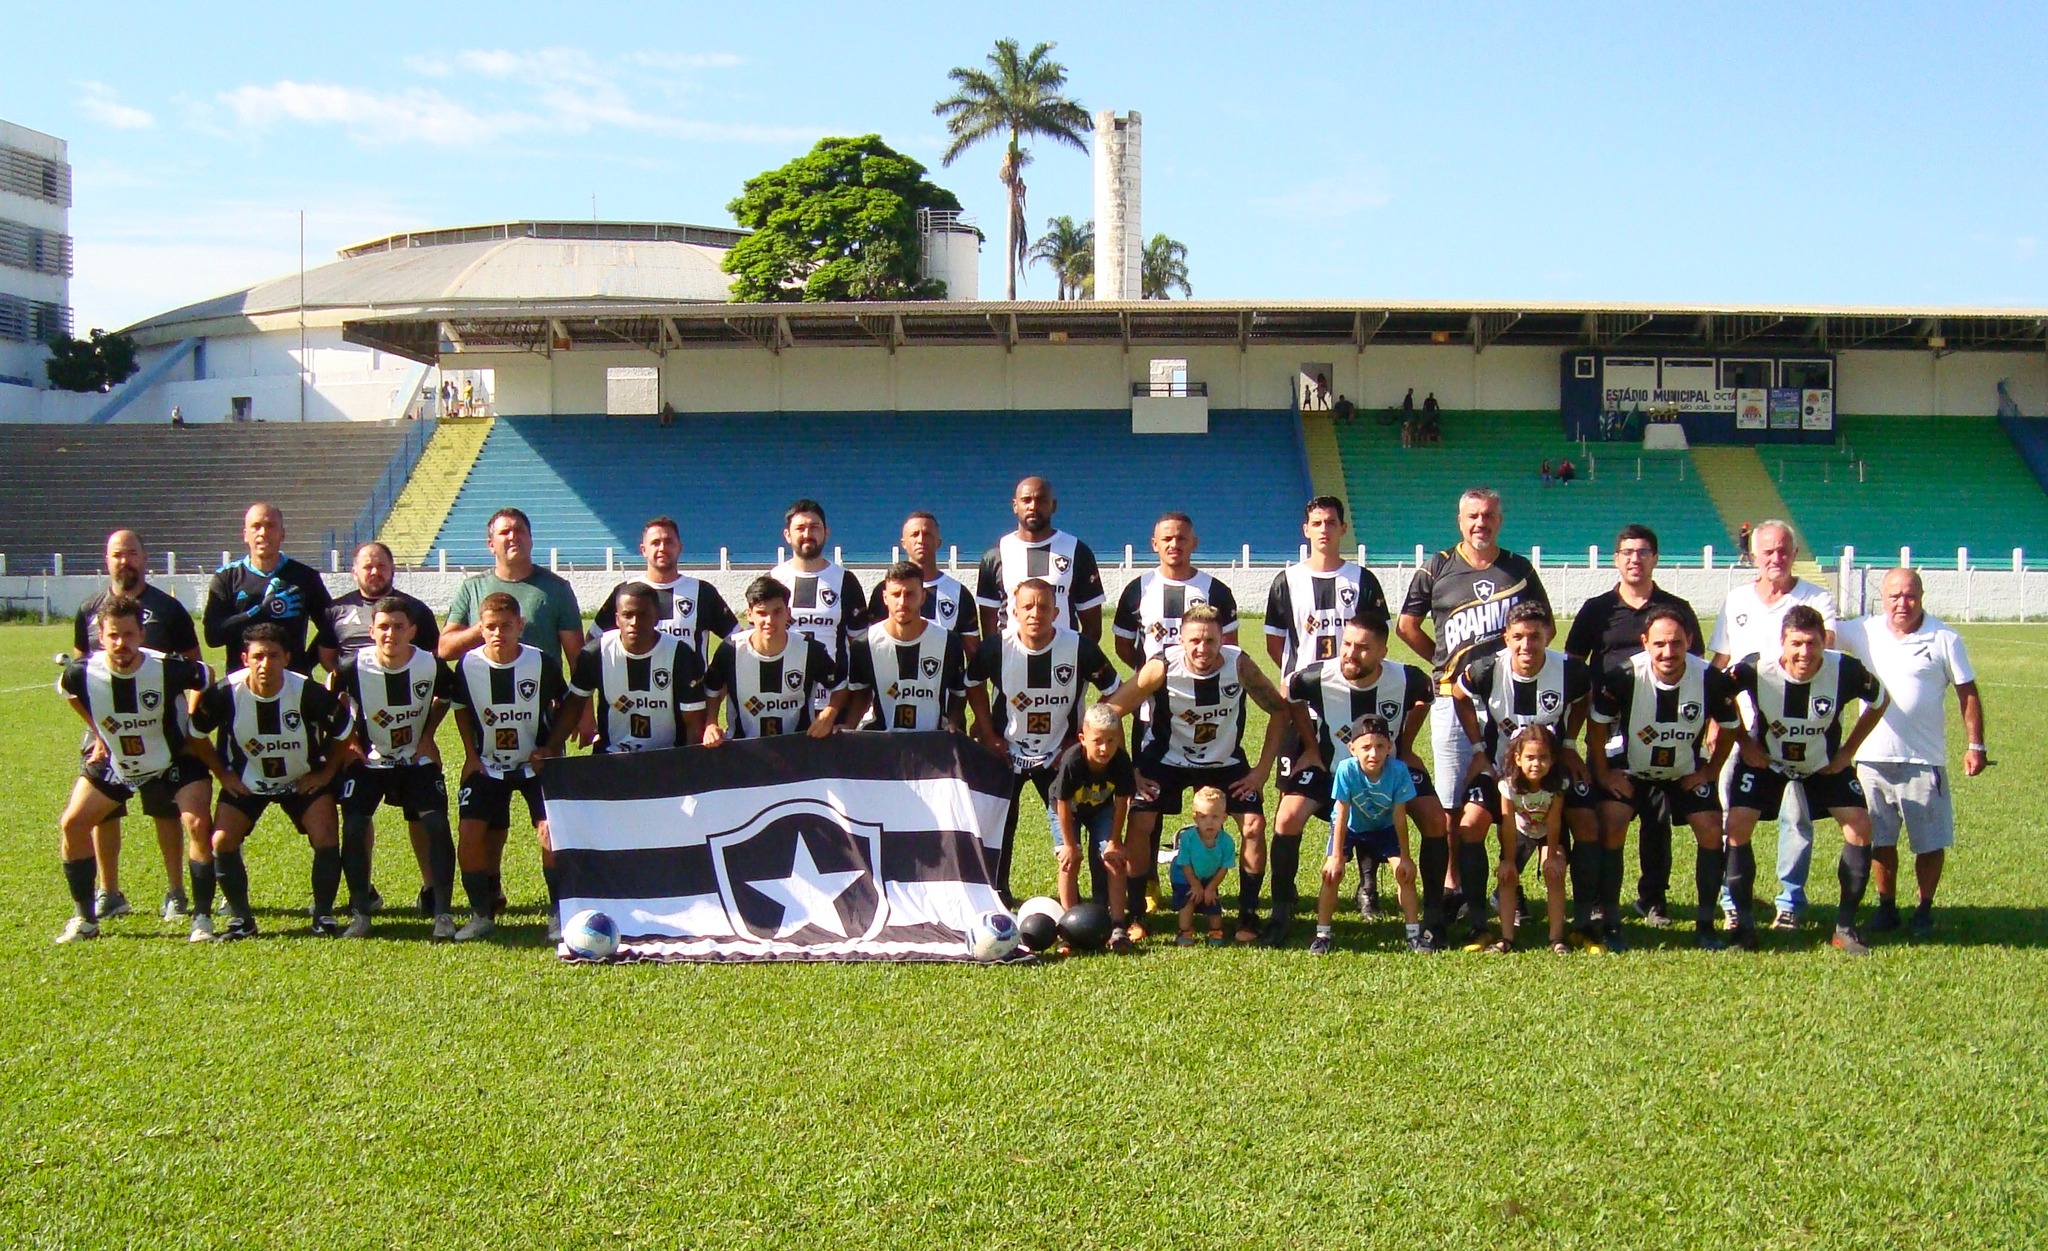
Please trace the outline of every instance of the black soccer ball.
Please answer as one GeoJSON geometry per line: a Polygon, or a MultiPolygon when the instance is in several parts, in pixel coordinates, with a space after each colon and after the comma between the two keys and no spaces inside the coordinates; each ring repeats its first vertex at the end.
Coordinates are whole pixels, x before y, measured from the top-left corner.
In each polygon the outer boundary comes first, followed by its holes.
{"type": "Polygon", "coordinates": [[[1093,952],[1102,950],[1107,946],[1113,925],[1109,912],[1105,906],[1096,902],[1086,902],[1069,909],[1058,921],[1058,932],[1075,951],[1093,952]]]}
{"type": "Polygon", "coordinates": [[[1051,915],[1041,912],[1030,912],[1018,918],[1017,928],[1023,945],[1036,954],[1050,951],[1058,941],[1060,933],[1059,925],[1051,915]]]}

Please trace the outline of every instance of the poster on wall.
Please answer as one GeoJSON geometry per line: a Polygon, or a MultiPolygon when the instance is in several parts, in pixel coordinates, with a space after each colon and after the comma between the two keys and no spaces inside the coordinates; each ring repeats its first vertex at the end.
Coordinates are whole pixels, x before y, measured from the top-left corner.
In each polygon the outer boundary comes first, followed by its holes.
{"type": "Polygon", "coordinates": [[[1802,392],[1801,419],[1801,428],[1808,431],[1833,431],[1834,424],[1832,389],[1807,389],[1802,392]]]}
{"type": "Polygon", "coordinates": [[[1801,426],[1801,407],[1802,393],[1799,389],[1787,388],[1774,388],[1769,391],[1770,425],[1771,430],[1799,430],[1801,426]]]}
{"type": "Polygon", "coordinates": [[[1737,390],[1736,429],[1760,431],[1768,429],[1769,391],[1764,388],[1742,388],[1737,390]]]}

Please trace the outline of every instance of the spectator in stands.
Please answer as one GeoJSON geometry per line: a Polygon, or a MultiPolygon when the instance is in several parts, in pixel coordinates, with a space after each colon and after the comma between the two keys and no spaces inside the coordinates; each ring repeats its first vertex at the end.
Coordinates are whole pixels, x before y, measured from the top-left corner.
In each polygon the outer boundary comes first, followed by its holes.
{"type": "Polygon", "coordinates": [[[494,570],[469,576],[457,587],[438,649],[442,659],[454,661],[482,643],[481,606],[486,597],[503,591],[519,602],[523,616],[522,642],[538,648],[557,671],[580,654],[585,639],[580,609],[572,586],[556,572],[535,565],[530,519],[521,509],[506,507],[494,513],[487,524],[488,542],[494,557],[494,570]]]}
{"type": "Polygon", "coordinates": [[[1752,548],[1752,527],[1750,522],[1744,521],[1741,526],[1738,538],[1738,566],[1748,566],[1753,563],[1752,548]]]}
{"type": "Polygon", "coordinates": [[[1554,476],[1551,462],[1546,458],[1540,465],[1540,475],[1542,483],[1546,487],[1552,484],[1554,476]]]}
{"type": "Polygon", "coordinates": [[[1329,376],[1325,374],[1317,374],[1315,381],[1315,407],[1322,411],[1328,411],[1331,406],[1331,388],[1329,376]]]}
{"type": "Polygon", "coordinates": [[[1412,421],[1416,410],[1416,405],[1411,386],[1406,392],[1400,406],[1404,423],[1412,421]]]}
{"type": "Polygon", "coordinates": [[[673,427],[675,416],[675,410],[672,402],[664,400],[659,413],[659,424],[663,427],[673,427]]]}
{"type": "Polygon", "coordinates": [[[1557,471],[1557,481],[1561,484],[1568,485],[1576,478],[1577,474],[1576,468],[1572,461],[1567,458],[1560,462],[1557,471]]]}
{"type": "Polygon", "coordinates": [[[1341,423],[1349,423],[1355,418],[1356,405],[1346,396],[1340,393],[1336,400],[1334,408],[1335,419],[1341,423]]]}
{"type": "Polygon", "coordinates": [[[174,405],[171,411],[170,420],[170,424],[175,427],[181,427],[185,425],[185,420],[180,407],[174,405]]]}
{"type": "Polygon", "coordinates": [[[1430,391],[1423,402],[1419,442],[1431,445],[1441,445],[1440,407],[1434,394],[1430,391]]]}

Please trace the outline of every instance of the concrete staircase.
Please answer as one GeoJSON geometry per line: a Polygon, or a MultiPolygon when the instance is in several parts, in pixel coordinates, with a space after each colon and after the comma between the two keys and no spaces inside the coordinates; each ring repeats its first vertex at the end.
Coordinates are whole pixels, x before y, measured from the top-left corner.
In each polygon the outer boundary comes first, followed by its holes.
{"type": "Polygon", "coordinates": [[[1352,513],[1345,476],[1343,460],[1332,416],[1320,413],[1302,413],[1301,418],[1312,491],[1315,496],[1334,496],[1344,502],[1346,518],[1352,513]]]}
{"type": "Polygon", "coordinates": [[[494,419],[442,419],[382,527],[378,536],[392,551],[396,563],[416,567],[427,562],[435,541],[493,428],[494,419]]]}
{"type": "Polygon", "coordinates": [[[1743,522],[1755,523],[1772,517],[1792,523],[1802,556],[1794,565],[1799,576],[1817,580],[1823,572],[1811,554],[1797,521],[1754,448],[1745,446],[1695,446],[1691,450],[1691,458],[1729,536],[1729,556],[1739,555],[1739,535],[1743,522]]]}

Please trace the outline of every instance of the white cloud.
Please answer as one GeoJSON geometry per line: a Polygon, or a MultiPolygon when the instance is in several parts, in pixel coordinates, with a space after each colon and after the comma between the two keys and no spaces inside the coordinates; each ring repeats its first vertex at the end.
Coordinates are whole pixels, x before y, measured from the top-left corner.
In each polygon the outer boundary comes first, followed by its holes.
{"type": "Polygon", "coordinates": [[[1264,211],[1274,216],[1297,220],[1334,220],[1349,217],[1361,212],[1385,207],[1392,199],[1378,173],[1362,169],[1353,169],[1332,175],[1310,179],[1279,195],[1261,198],[1254,202],[1264,211]]]}
{"type": "Polygon", "coordinates": [[[665,70],[678,70],[732,68],[744,64],[744,58],[734,53],[715,53],[693,54],[652,51],[634,53],[631,59],[637,64],[649,68],[665,70]]]}
{"type": "Polygon", "coordinates": [[[78,107],[86,116],[102,125],[117,129],[129,130],[150,129],[156,125],[155,117],[146,110],[121,103],[113,88],[103,83],[87,81],[79,84],[85,93],[78,102],[78,107]]]}
{"type": "Polygon", "coordinates": [[[440,145],[473,144],[533,127],[536,119],[517,113],[482,113],[431,89],[415,88],[383,93],[336,85],[283,80],[267,86],[245,85],[218,97],[245,127],[266,128],[282,120],[318,125],[339,125],[363,143],[423,142],[440,145]]]}

